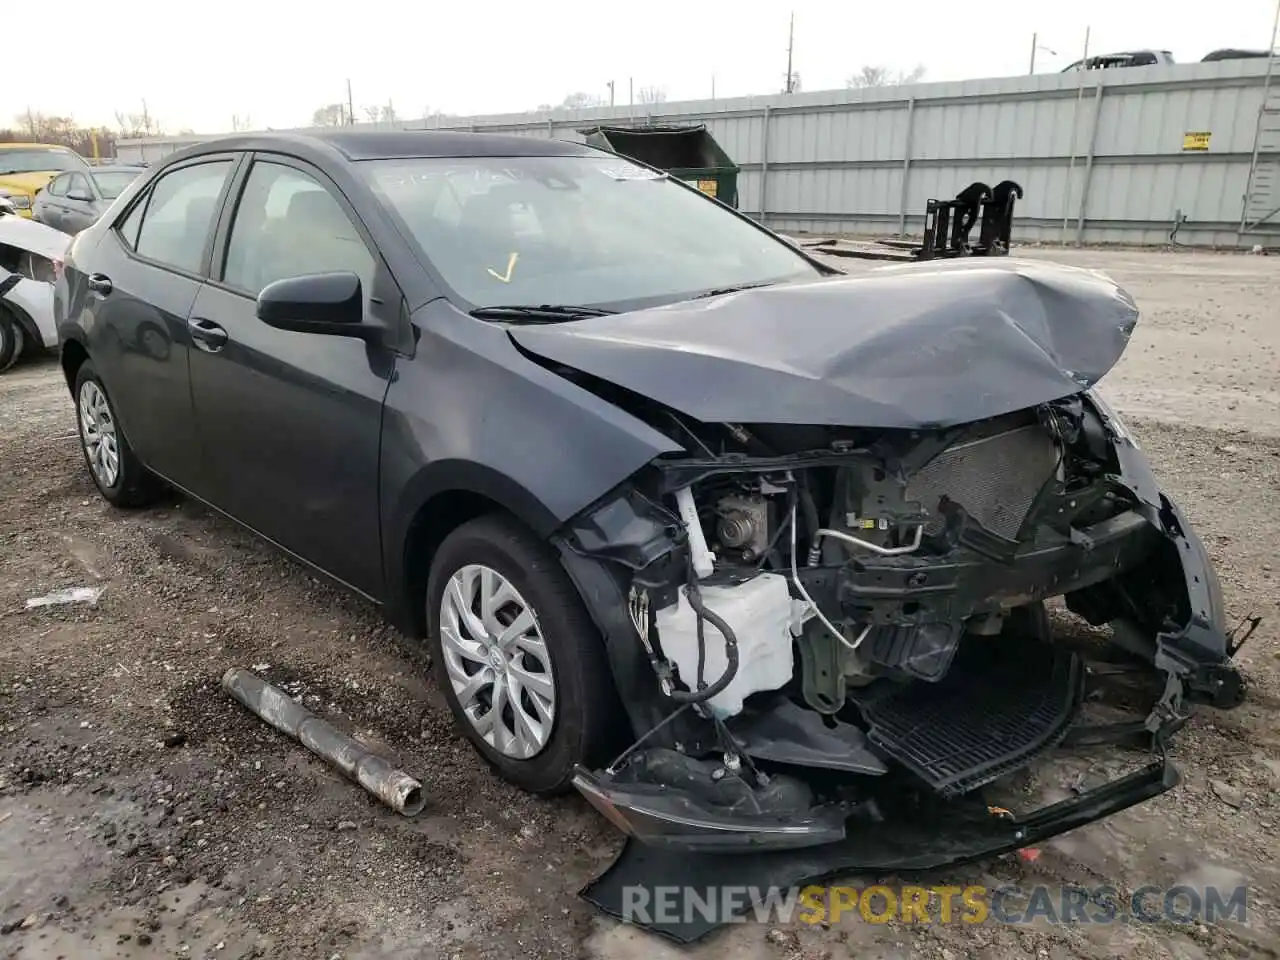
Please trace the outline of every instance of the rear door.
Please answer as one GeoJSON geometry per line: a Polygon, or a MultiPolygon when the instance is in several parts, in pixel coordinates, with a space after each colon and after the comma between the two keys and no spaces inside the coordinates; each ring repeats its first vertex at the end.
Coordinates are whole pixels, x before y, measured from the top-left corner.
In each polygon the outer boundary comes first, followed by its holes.
{"type": "Polygon", "coordinates": [[[162,476],[203,496],[204,488],[190,389],[188,354],[191,340],[186,321],[208,269],[215,221],[240,157],[223,154],[197,158],[165,171],[123,211],[97,245],[76,258],[74,282],[88,301],[81,309],[89,339],[89,354],[102,376],[129,441],[144,463],[162,476]]]}
{"type": "Polygon", "coordinates": [[[33,217],[39,221],[51,227],[62,229],[62,204],[71,175],[64,173],[51,180],[47,187],[38,194],[33,202],[33,217]]]}
{"type": "Polygon", "coordinates": [[[383,401],[394,370],[395,355],[389,348],[352,338],[298,333],[271,328],[256,318],[256,296],[266,284],[289,276],[348,270],[360,276],[368,311],[391,326],[400,321],[402,297],[366,231],[340,191],[318,169],[282,155],[259,155],[242,172],[218,232],[221,255],[191,312],[192,328],[207,331],[191,351],[191,387],[213,502],[272,540],[368,595],[380,596],[382,583],[378,497],[379,444],[383,401]]]}

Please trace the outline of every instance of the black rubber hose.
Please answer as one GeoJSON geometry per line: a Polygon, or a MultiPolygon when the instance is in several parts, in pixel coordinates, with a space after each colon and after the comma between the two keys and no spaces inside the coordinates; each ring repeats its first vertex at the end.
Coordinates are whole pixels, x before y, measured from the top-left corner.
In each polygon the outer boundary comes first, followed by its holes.
{"type": "Polygon", "coordinates": [[[700,689],[688,692],[674,690],[668,695],[678,703],[702,703],[724,690],[735,677],[739,667],[739,655],[736,635],[723,618],[705,606],[696,582],[691,582],[687,587],[686,596],[698,619],[697,625],[699,646],[699,675],[700,679],[705,656],[704,621],[712,624],[724,637],[727,666],[722,676],[709,686],[702,687],[699,679],[700,689]]]}
{"type": "Polygon", "coordinates": [[[816,566],[821,558],[819,542],[817,538],[817,531],[820,527],[819,517],[815,501],[808,487],[807,479],[800,487],[800,507],[804,514],[806,529],[810,545],[807,560],[807,566],[816,566]]]}

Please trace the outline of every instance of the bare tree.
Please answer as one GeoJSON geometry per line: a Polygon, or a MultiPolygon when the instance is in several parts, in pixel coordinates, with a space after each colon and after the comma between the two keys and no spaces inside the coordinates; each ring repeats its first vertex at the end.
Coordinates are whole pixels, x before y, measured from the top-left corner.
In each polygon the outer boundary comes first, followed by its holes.
{"type": "Polygon", "coordinates": [[[390,124],[395,123],[398,119],[398,115],[391,103],[384,105],[367,105],[361,108],[370,123],[381,123],[390,124]]]}
{"type": "Polygon", "coordinates": [[[312,114],[312,126],[322,127],[347,125],[351,123],[352,119],[345,103],[331,103],[318,108],[312,114]]]}
{"type": "Polygon", "coordinates": [[[926,68],[922,65],[917,65],[912,71],[894,73],[884,66],[868,65],[860,67],[859,71],[846,79],[846,88],[853,89],[901,85],[919,82],[925,76],[926,68]]]}
{"type": "Polygon", "coordinates": [[[119,110],[114,111],[115,118],[122,138],[146,138],[162,135],[163,129],[149,113],[145,99],[142,103],[142,109],[140,113],[129,113],[119,110]]]}
{"type": "Polygon", "coordinates": [[[233,114],[231,119],[232,129],[235,132],[248,130],[252,129],[251,124],[252,122],[249,114],[241,115],[237,114],[233,114]]]}
{"type": "Polygon", "coordinates": [[[636,100],[642,104],[655,104],[667,101],[667,94],[665,88],[653,85],[642,87],[636,91],[636,100]]]}
{"type": "Polygon", "coordinates": [[[16,117],[14,127],[0,129],[0,143],[16,141],[32,141],[60,144],[69,147],[83,156],[115,156],[116,135],[110,130],[79,125],[70,117],[61,117],[43,114],[37,111],[28,110],[16,117]]]}
{"type": "Polygon", "coordinates": [[[560,107],[571,109],[580,109],[605,105],[604,97],[588,92],[579,91],[568,94],[561,103],[560,107]]]}
{"type": "Polygon", "coordinates": [[[782,92],[787,94],[796,93],[801,91],[801,76],[799,72],[793,70],[786,79],[784,89],[782,92]]]}

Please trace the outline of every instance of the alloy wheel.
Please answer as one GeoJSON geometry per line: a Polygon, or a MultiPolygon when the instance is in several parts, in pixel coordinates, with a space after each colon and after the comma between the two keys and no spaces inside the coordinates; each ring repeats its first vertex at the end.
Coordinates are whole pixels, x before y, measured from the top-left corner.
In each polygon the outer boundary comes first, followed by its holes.
{"type": "Polygon", "coordinates": [[[553,730],[556,706],[556,688],[550,657],[534,610],[509,580],[495,570],[481,564],[469,564],[458,569],[449,580],[442,597],[439,624],[445,669],[462,711],[485,742],[504,755],[521,760],[533,758],[545,748],[553,730]]]}
{"type": "Polygon", "coordinates": [[[94,380],[86,380],[81,387],[78,400],[81,439],[90,467],[98,481],[103,487],[110,488],[115,486],[120,474],[120,456],[116,423],[108,399],[99,385],[94,380]]]}

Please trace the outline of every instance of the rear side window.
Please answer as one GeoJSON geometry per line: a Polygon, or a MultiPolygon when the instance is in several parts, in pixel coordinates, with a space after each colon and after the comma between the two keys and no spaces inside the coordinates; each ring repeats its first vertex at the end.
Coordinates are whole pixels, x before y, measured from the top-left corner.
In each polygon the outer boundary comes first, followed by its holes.
{"type": "MultiPolygon", "coordinates": [[[[184,271],[198,273],[202,265],[203,254],[217,211],[217,201],[232,167],[232,161],[224,160],[184,167],[164,175],[153,185],[133,248],[141,256],[184,271]]],[[[127,241],[132,213],[122,226],[122,234],[127,241]]]]}
{"type": "Polygon", "coordinates": [[[130,212],[117,229],[124,242],[132,249],[136,249],[139,229],[149,197],[148,194],[141,197],[135,204],[130,212]]]}

